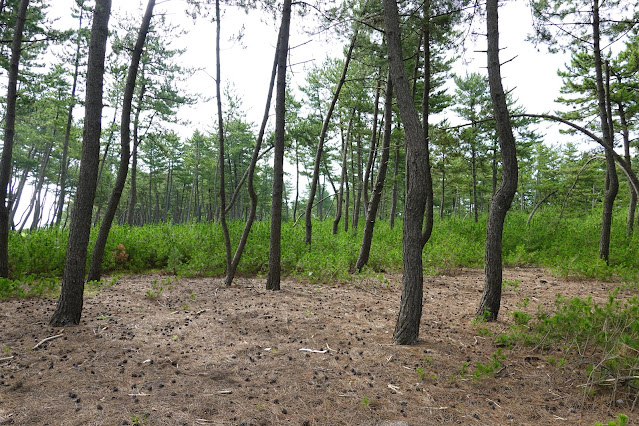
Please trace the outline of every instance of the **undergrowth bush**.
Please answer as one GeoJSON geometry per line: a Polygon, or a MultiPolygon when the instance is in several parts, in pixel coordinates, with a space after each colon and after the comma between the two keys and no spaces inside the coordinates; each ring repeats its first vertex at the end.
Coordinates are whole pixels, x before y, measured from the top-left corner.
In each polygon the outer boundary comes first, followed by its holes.
{"type": "Polygon", "coordinates": [[[511,346],[522,343],[543,352],[561,348],[564,352],[571,353],[588,360],[588,367],[584,370],[587,380],[587,387],[591,389],[595,386],[610,386],[617,390],[629,387],[636,389],[639,384],[639,300],[637,296],[625,299],[618,297],[619,288],[609,294],[608,300],[602,305],[597,304],[589,297],[568,299],[558,294],[555,304],[556,310],[552,315],[541,310],[533,321],[529,316],[514,315],[515,323],[511,326],[509,331],[496,337],[495,341],[497,345],[511,346]]]}
{"type": "MultiPolygon", "coordinates": [[[[614,219],[610,265],[598,259],[599,215],[558,219],[558,211],[548,210],[537,214],[530,224],[526,223],[527,215],[519,212],[510,212],[505,223],[503,246],[504,266],[538,266],[552,268],[555,274],[566,277],[616,278],[636,282],[639,269],[639,237],[625,235],[625,218],[620,214],[614,219]]],[[[184,275],[223,276],[226,265],[223,235],[219,224],[208,222],[175,225],[167,223],[138,227],[114,226],[108,238],[103,264],[104,273],[136,273],[155,270],[184,275]]],[[[332,235],[332,221],[314,221],[312,246],[304,245],[304,224],[284,223],[282,229],[282,274],[318,282],[348,280],[359,252],[364,227],[332,235]]],[[[436,218],[432,237],[424,249],[424,267],[427,273],[441,273],[453,268],[466,267],[483,267],[486,218],[485,214],[477,224],[471,218],[451,217],[443,219],[436,218]]],[[[10,233],[9,255],[12,279],[23,280],[32,275],[43,277],[62,277],[68,232],[55,228],[10,233]]],[[[399,272],[402,268],[402,224],[400,220],[392,230],[387,221],[377,221],[367,270],[374,272],[399,272]]],[[[262,275],[267,272],[270,226],[268,222],[255,222],[237,272],[240,277],[262,275]]],[[[243,221],[229,222],[232,246],[235,251],[244,226],[243,221]]],[[[93,246],[98,231],[94,228],[89,246],[93,246]]]]}

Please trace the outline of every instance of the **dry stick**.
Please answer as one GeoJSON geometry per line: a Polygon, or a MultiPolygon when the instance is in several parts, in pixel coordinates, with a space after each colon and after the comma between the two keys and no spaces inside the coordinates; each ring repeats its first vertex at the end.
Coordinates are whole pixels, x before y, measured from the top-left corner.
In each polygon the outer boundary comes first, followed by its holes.
{"type": "Polygon", "coordinates": [[[33,350],[37,349],[38,347],[47,342],[61,337],[63,336],[63,333],[60,333],[60,334],[48,337],[43,339],[35,345],[32,349],[33,350]]]}
{"type": "Polygon", "coordinates": [[[4,361],[9,360],[14,358],[14,356],[10,356],[8,357],[0,358],[0,361],[4,361]]]}

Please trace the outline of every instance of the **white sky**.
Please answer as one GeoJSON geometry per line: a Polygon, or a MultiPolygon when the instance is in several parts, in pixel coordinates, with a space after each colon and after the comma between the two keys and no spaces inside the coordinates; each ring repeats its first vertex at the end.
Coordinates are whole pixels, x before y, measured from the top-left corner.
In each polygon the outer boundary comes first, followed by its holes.
{"type": "MultiPolygon", "coordinates": [[[[256,11],[247,13],[231,8],[224,8],[222,22],[222,84],[232,83],[243,101],[248,120],[258,125],[261,121],[267,92],[280,17],[262,16],[256,11]],[[245,32],[241,43],[232,40],[243,27],[245,32]]],[[[566,55],[548,54],[542,45],[539,50],[524,40],[532,28],[532,19],[528,8],[523,1],[508,1],[500,9],[500,41],[502,62],[516,57],[501,68],[506,89],[514,89],[514,95],[530,113],[551,112],[558,107],[553,100],[558,96],[561,83],[556,71],[569,59],[566,55]]],[[[190,124],[176,130],[183,137],[189,137],[195,129],[212,132],[216,116],[214,76],[215,72],[215,27],[210,18],[200,18],[194,21],[185,14],[186,0],[166,0],[157,2],[155,13],[166,13],[168,22],[182,26],[189,33],[174,40],[173,46],[188,48],[180,60],[187,66],[203,69],[188,77],[188,90],[211,101],[180,110],[179,118],[189,120],[190,124]]],[[[305,71],[310,65],[320,65],[328,55],[339,57],[346,42],[327,35],[308,36],[299,28],[314,25],[313,19],[307,17],[302,20],[293,12],[290,46],[302,46],[291,50],[289,64],[301,64],[289,68],[293,87],[304,83],[305,71]]],[[[470,46],[462,64],[455,65],[454,72],[462,76],[467,72],[485,73],[486,53],[472,53],[476,50],[485,50],[485,38],[479,35],[476,46],[470,46]]],[[[114,0],[110,27],[127,12],[141,20],[146,1],[136,0],[114,0]]],[[[55,0],[49,11],[51,18],[59,18],[58,26],[62,28],[76,28],[77,24],[70,13],[74,0],[55,0]]],[[[556,124],[541,124],[539,130],[547,135],[546,142],[555,145],[567,136],[559,135],[556,124]]],[[[76,119],[82,115],[78,107],[75,113],[76,119]]],[[[113,114],[105,111],[105,121],[113,114]]]]}

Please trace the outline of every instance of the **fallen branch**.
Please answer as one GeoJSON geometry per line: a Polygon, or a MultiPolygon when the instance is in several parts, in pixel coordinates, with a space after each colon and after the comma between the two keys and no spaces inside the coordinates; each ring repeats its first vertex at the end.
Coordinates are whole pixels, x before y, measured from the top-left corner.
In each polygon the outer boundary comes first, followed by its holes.
{"type": "Polygon", "coordinates": [[[60,333],[60,334],[48,337],[43,339],[35,345],[32,349],[33,350],[37,349],[38,347],[47,342],[61,337],[63,336],[63,333],[60,333]]]}

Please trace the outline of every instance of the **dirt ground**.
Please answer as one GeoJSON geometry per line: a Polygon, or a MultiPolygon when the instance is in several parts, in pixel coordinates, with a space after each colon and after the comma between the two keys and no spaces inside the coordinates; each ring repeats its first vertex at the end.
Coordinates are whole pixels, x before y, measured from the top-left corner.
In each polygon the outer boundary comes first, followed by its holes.
{"type": "Polygon", "coordinates": [[[621,413],[629,415],[629,424],[639,424],[639,407],[632,412],[632,398],[601,389],[594,397],[585,395],[586,363],[593,361],[562,352],[540,353],[529,347],[503,348],[500,368],[478,379],[471,378],[478,362],[488,363],[497,351],[493,337],[509,328],[514,309],[536,314],[539,305],[550,310],[558,293],[604,300],[617,283],[560,280],[539,269],[508,269],[503,276],[513,284],[505,288],[499,322],[479,325],[472,321],[483,286],[482,270],[452,270],[446,276],[426,276],[420,344],[408,347],[390,344],[399,304],[400,276],[357,278],[348,283],[319,285],[286,280],[279,292],[265,291],[265,280],[240,278],[228,289],[216,278],[181,278],[159,275],[127,276],[87,297],[80,326],[56,330],[46,324],[55,306],[56,299],[0,300],[0,424],[29,425],[115,425],[138,424],[163,425],[286,425],[427,425],[431,424],[506,425],[604,424],[621,413]],[[568,360],[564,365],[551,364],[554,357],[568,360]],[[527,307],[520,307],[527,296],[531,300],[527,307]]]}

